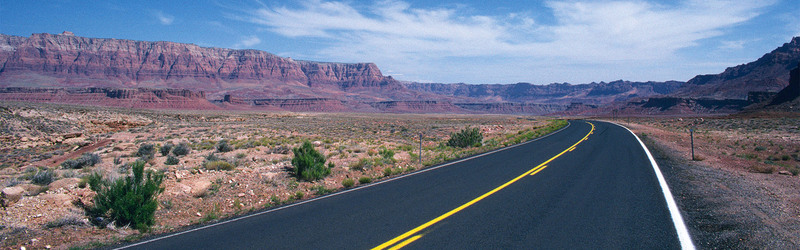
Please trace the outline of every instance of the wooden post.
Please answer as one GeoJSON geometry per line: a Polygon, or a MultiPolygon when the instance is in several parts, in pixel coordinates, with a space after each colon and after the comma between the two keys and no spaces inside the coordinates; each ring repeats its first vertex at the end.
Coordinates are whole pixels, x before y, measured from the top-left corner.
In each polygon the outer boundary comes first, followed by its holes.
{"type": "Polygon", "coordinates": [[[691,153],[692,161],[696,160],[695,159],[694,149],[693,136],[693,128],[690,128],[690,133],[691,149],[691,153]]]}
{"type": "Polygon", "coordinates": [[[422,166],[422,145],[423,135],[421,132],[419,135],[419,162],[421,168],[422,166]]]}

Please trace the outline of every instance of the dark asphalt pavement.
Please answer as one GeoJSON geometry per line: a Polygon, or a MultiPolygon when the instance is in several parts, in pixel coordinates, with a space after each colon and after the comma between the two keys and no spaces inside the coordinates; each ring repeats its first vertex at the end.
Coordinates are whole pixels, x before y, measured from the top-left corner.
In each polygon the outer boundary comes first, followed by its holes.
{"type": "MultiPolygon", "coordinates": [[[[573,149],[554,159],[534,175],[527,175],[467,207],[398,241],[389,247],[405,242],[409,249],[542,248],[588,248],[679,249],[680,243],[656,176],[644,151],[633,135],[622,127],[608,123],[593,121],[595,131],[573,149]]],[[[562,131],[536,141],[469,160],[372,186],[261,214],[131,246],[138,249],[367,249],[378,246],[457,208],[531,170],[574,145],[589,133],[593,126],[584,121],[571,121],[571,125],[562,131]]]]}

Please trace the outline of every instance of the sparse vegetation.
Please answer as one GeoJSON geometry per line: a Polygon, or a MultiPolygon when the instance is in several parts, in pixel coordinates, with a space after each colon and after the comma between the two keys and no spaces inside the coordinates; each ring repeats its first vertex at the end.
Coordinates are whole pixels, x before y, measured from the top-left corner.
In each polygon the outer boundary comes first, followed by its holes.
{"type": "Polygon", "coordinates": [[[102,161],[99,155],[90,153],[87,153],[76,159],[69,159],[61,163],[61,167],[68,169],[78,169],[90,166],[93,166],[102,161]]]}
{"type": "MultiPolygon", "coordinates": [[[[27,121],[62,123],[47,134],[31,134],[29,143],[9,144],[0,137],[0,144],[12,150],[0,152],[0,168],[10,168],[16,171],[3,170],[13,177],[3,181],[4,185],[33,183],[33,177],[45,168],[24,168],[34,161],[63,160],[60,156],[69,155],[75,163],[84,156],[73,152],[88,152],[97,156],[82,158],[97,160],[95,164],[65,164],[64,170],[51,170],[54,178],[81,178],[77,185],[66,187],[70,192],[65,194],[76,200],[74,189],[85,187],[92,173],[102,173],[104,177],[122,179],[131,174],[136,160],[144,160],[146,169],[156,170],[170,176],[170,181],[164,181],[168,190],[206,189],[203,193],[180,192],[181,199],[173,192],[162,192],[158,199],[159,210],[153,218],[159,226],[151,226],[158,234],[182,226],[188,221],[214,220],[245,211],[293,202],[298,199],[297,192],[303,192],[303,199],[358,185],[360,177],[367,177],[371,182],[380,177],[400,174],[418,169],[419,140],[418,133],[424,133],[422,153],[424,163],[432,164],[494,149],[522,135],[518,131],[538,131],[553,121],[518,119],[512,116],[473,116],[376,114],[368,116],[345,114],[204,113],[189,111],[151,111],[102,109],[86,108],[65,109],[49,107],[26,110],[37,117],[27,121]],[[336,180],[336,184],[319,181],[308,182],[294,174],[292,147],[300,146],[304,141],[317,142],[315,148],[324,158],[323,164],[331,173],[323,179],[336,180]],[[480,147],[455,148],[446,146],[448,135],[465,127],[477,127],[483,130],[484,141],[480,147]],[[41,142],[52,143],[58,135],[82,132],[83,141],[74,138],[75,144],[61,144],[41,147],[41,142]],[[236,151],[222,152],[217,149],[223,140],[236,151]],[[201,182],[210,182],[210,186],[197,187],[201,182]],[[89,116],[94,122],[82,122],[89,116]],[[110,163],[100,165],[100,158],[110,163]],[[102,166],[96,169],[89,166],[102,166]]],[[[51,214],[62,214],[67,207],[57,205],[37,208],[17,207],[26,213],[44,214],[33,234],[42,242],[63,242],[63,237],[52,234],[60,230],[45,230],[47,222],[56,227],[61,223],[51,214]]],[[[72,245],[86,245],[86,241],[77,238],[97,234],[91,227],[66,224],[79,241],[72,245]]],[[[114,220],[105,216],[101,221],[94,217],[89,221],[100,226],[114,220]]],[[[127,237],[113,231],[102,231],[112,236],[106,242],[127,237]]],[[[19,123],[9,122],[0,126],[10,126],[19,123]]],[[[30,195],[47,190],[45,186],[30,195]]],[[[39,200],[41,196],[27,196],[39,200]]],[[[90,163],[94,160],[80,160],[90,163]]],[[[64,245],[54,244],[56,248],[64,245]]]]}

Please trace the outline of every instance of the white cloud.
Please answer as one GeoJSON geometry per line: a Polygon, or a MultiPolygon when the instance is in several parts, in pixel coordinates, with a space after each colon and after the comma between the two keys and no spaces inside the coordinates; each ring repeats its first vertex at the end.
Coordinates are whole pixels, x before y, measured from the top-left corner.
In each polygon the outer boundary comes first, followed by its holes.
{"type": "Polygon", "coordinates": [[[722,43],[719,47],[720,49],[735,50],[742,49],[744,48],[744,44],[748,42],[743,40],[742,40],[739,40],[735,41],[722,41],[722,43]]]}
{"type": "Polygon", "coordinates": [[[261,40],[256,36],[250,36],[244,38],[236,44],[233,46],[236,48],[247,48],[261,43],[261,40]]]}
{"type": "MultiPolygon", "coordinates": [[[[263,6],[247,13],[242,20],[261,25],[280,35],[297,38],[314,38],[326,40],[331,45],[316,51],[324,57],[339,61],[378,61],[394,64],[420,65],[421,61],[438,62],[452,59],[505,58],[504,64],[523,62],[519,58],[546,60],[551,63],[582,63],[602,61],[625,62],[640,62],[650,60],[661,60],[674,57],[677,50],[698,45],[704,39],[720,36],[725,29],[749,20],[758,15],[761,8],[772,3],[764,1],[687,0],[674,5],[662,5],[639,0],[591,2],[553,1],[547,3],[548,10],[555,18],[555,24],[541,24],[525,13],[510,13],[500,16],[486,16],[463,13],[450,9],[429,9],[413,8],[407,3],[399,1],[382,1],[360,8],[345,2],[309,0],[297,8],[263,6]]],[[[466,73],[479,74],[482,72],[466,70],[466,73]]]]}
{"type": "Polygon", "coordinates": [[[163,25],[170,25],[172,24],[174,20],[174,16],[169,15],[164,13],[161,11],[154,11],[153,13],[156,18],[157,18],[158,22],[162,24],[163,25]]]}

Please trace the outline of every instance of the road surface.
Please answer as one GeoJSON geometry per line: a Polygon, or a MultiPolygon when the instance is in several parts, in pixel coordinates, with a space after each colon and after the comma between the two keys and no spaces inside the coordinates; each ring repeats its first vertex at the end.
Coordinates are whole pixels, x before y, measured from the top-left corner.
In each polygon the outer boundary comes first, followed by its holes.
{"type": "Polygon", "coordinates": [[[671,249],[692,248],[687,234],[679,237],[681,219],[675,210],[669,211],[667,200],[647,153],[634,135],[624,128],[614,124],[596,121],[572,121],[566,129],[543,138],[527,143],[404,177],[302,203],[172,235],[147,240],[123,247],[135,249],[383,249],[400,248],[412,249],[539,248],[598,248],[671,249]]]}

